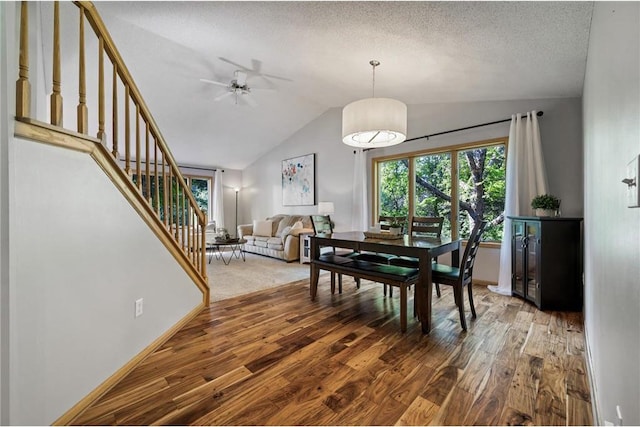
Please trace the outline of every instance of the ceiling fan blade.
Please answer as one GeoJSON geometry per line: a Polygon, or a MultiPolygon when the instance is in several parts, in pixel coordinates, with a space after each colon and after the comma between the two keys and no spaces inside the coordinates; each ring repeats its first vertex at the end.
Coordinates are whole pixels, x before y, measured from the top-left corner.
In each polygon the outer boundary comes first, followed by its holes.
{"type": "Polygon", "coordinates": [[[285,77],[278,76],[269,74],[262,74],[260,75],[269,78],[271,78],[285,81],[289,81],[289,82],[293,81],[292,79],[285,77]]]}
{"type": "Polygon", "coordinates": [[[251,71],[253,71],[244,66],[234,62],[228,59],[223,57],[221,57],[217,58],[224,62],[226,62],[230,64],[235,66],[235,67],[243,70],[248,72],[251,71]]]}
{"type": "Polygon", "coordinates": [[[233,94],[233,92],[229,91],[214,97],[213,100],[214,101],[218,101],[233,94]]]}
{"type": "Polygon", "coordinates": [[[254,58],[254,59],[251,60],[252,64],[252,69],[255,74],[261,74],[260,69],[261,71],[262,61],[259,60],[254,58]]]}
{"type": "Polygon", "coordinates": [[[256,101],[250,96],[252,95],[242,95],[240,98],[250,106],[255,108],[257,105],[256,101]]]}
{"type": "Polygon", "coordinates": [[[219,82],[211,80],[205,79],[200,79],[201,83],[202,82],[208,83],[225,87],[228,87],[228,84],[226,83],[219,82]]]}
{"type": "Polygon", "coordinates": [[[247,73],[243,72],[238,70],[238,71],[235,72],[236,80],[238,86],[245,86],[247,78],[247,73]]]}

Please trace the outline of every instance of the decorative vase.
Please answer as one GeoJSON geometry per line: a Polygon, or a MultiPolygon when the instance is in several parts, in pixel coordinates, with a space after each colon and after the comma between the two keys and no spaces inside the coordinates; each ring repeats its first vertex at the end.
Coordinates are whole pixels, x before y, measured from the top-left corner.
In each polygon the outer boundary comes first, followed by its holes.
{"type": "Polygon", "coordinates": [[[402,228],[400,227],[390,227],[389,230],[390,233],[393,234],[397,235],[401,234],[402,228]]]}

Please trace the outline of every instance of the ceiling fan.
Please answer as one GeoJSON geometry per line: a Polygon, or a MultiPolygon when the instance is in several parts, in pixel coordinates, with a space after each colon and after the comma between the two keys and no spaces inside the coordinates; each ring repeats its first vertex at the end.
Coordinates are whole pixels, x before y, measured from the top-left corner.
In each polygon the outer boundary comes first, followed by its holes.
{"type": "MultiPolygon", "coordinates": [[[[249,95],[252,90],[247,83],[247,73],[239,70],[234,71],[234,79],[227,83],[206,79],[199,79],[203,82],[220,86],[226,87],[227,91],[215,97],[213,101],[218,101],[226,97],[233,95],[235,98],[235,104],[238,104],[238,96],[240,95],[242,99],[252,106],[256,106],[255,101],[250,97],[242,97],[245,95],[249,95]]],[[[269,89],[255,89],[258,90],[271,90],[269,89]]]]}

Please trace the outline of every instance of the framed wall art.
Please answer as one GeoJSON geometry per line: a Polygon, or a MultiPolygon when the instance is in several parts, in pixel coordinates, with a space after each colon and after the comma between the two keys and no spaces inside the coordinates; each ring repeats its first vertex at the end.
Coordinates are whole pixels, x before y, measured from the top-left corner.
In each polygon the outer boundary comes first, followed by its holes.
{"type": "Polygon", "coordinates": [[[315,205],[315,153],[284,160],[282,162],[282,186],[283,206],[304,206],[315,205]]]}

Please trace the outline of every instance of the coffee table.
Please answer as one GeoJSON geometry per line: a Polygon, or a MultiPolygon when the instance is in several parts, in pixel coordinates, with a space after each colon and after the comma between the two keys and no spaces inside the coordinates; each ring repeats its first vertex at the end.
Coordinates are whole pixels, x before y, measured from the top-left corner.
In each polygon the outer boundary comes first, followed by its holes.
{"type": "Polygon", "coordinates": [[[247,241],[244,239],[233,239],[226,241],[211,241],[206,243],[206,249],[209,253],[209,265],[214,255],[216,259],[221,259],[225,265],[228,265],[234,257],[239,260],[241,257],[244,263],[246,261],[244,252],[241,246],[247,241]],[[232,249],[228,259],[225,259],[223,249],[227,248],[232,249]]]}

